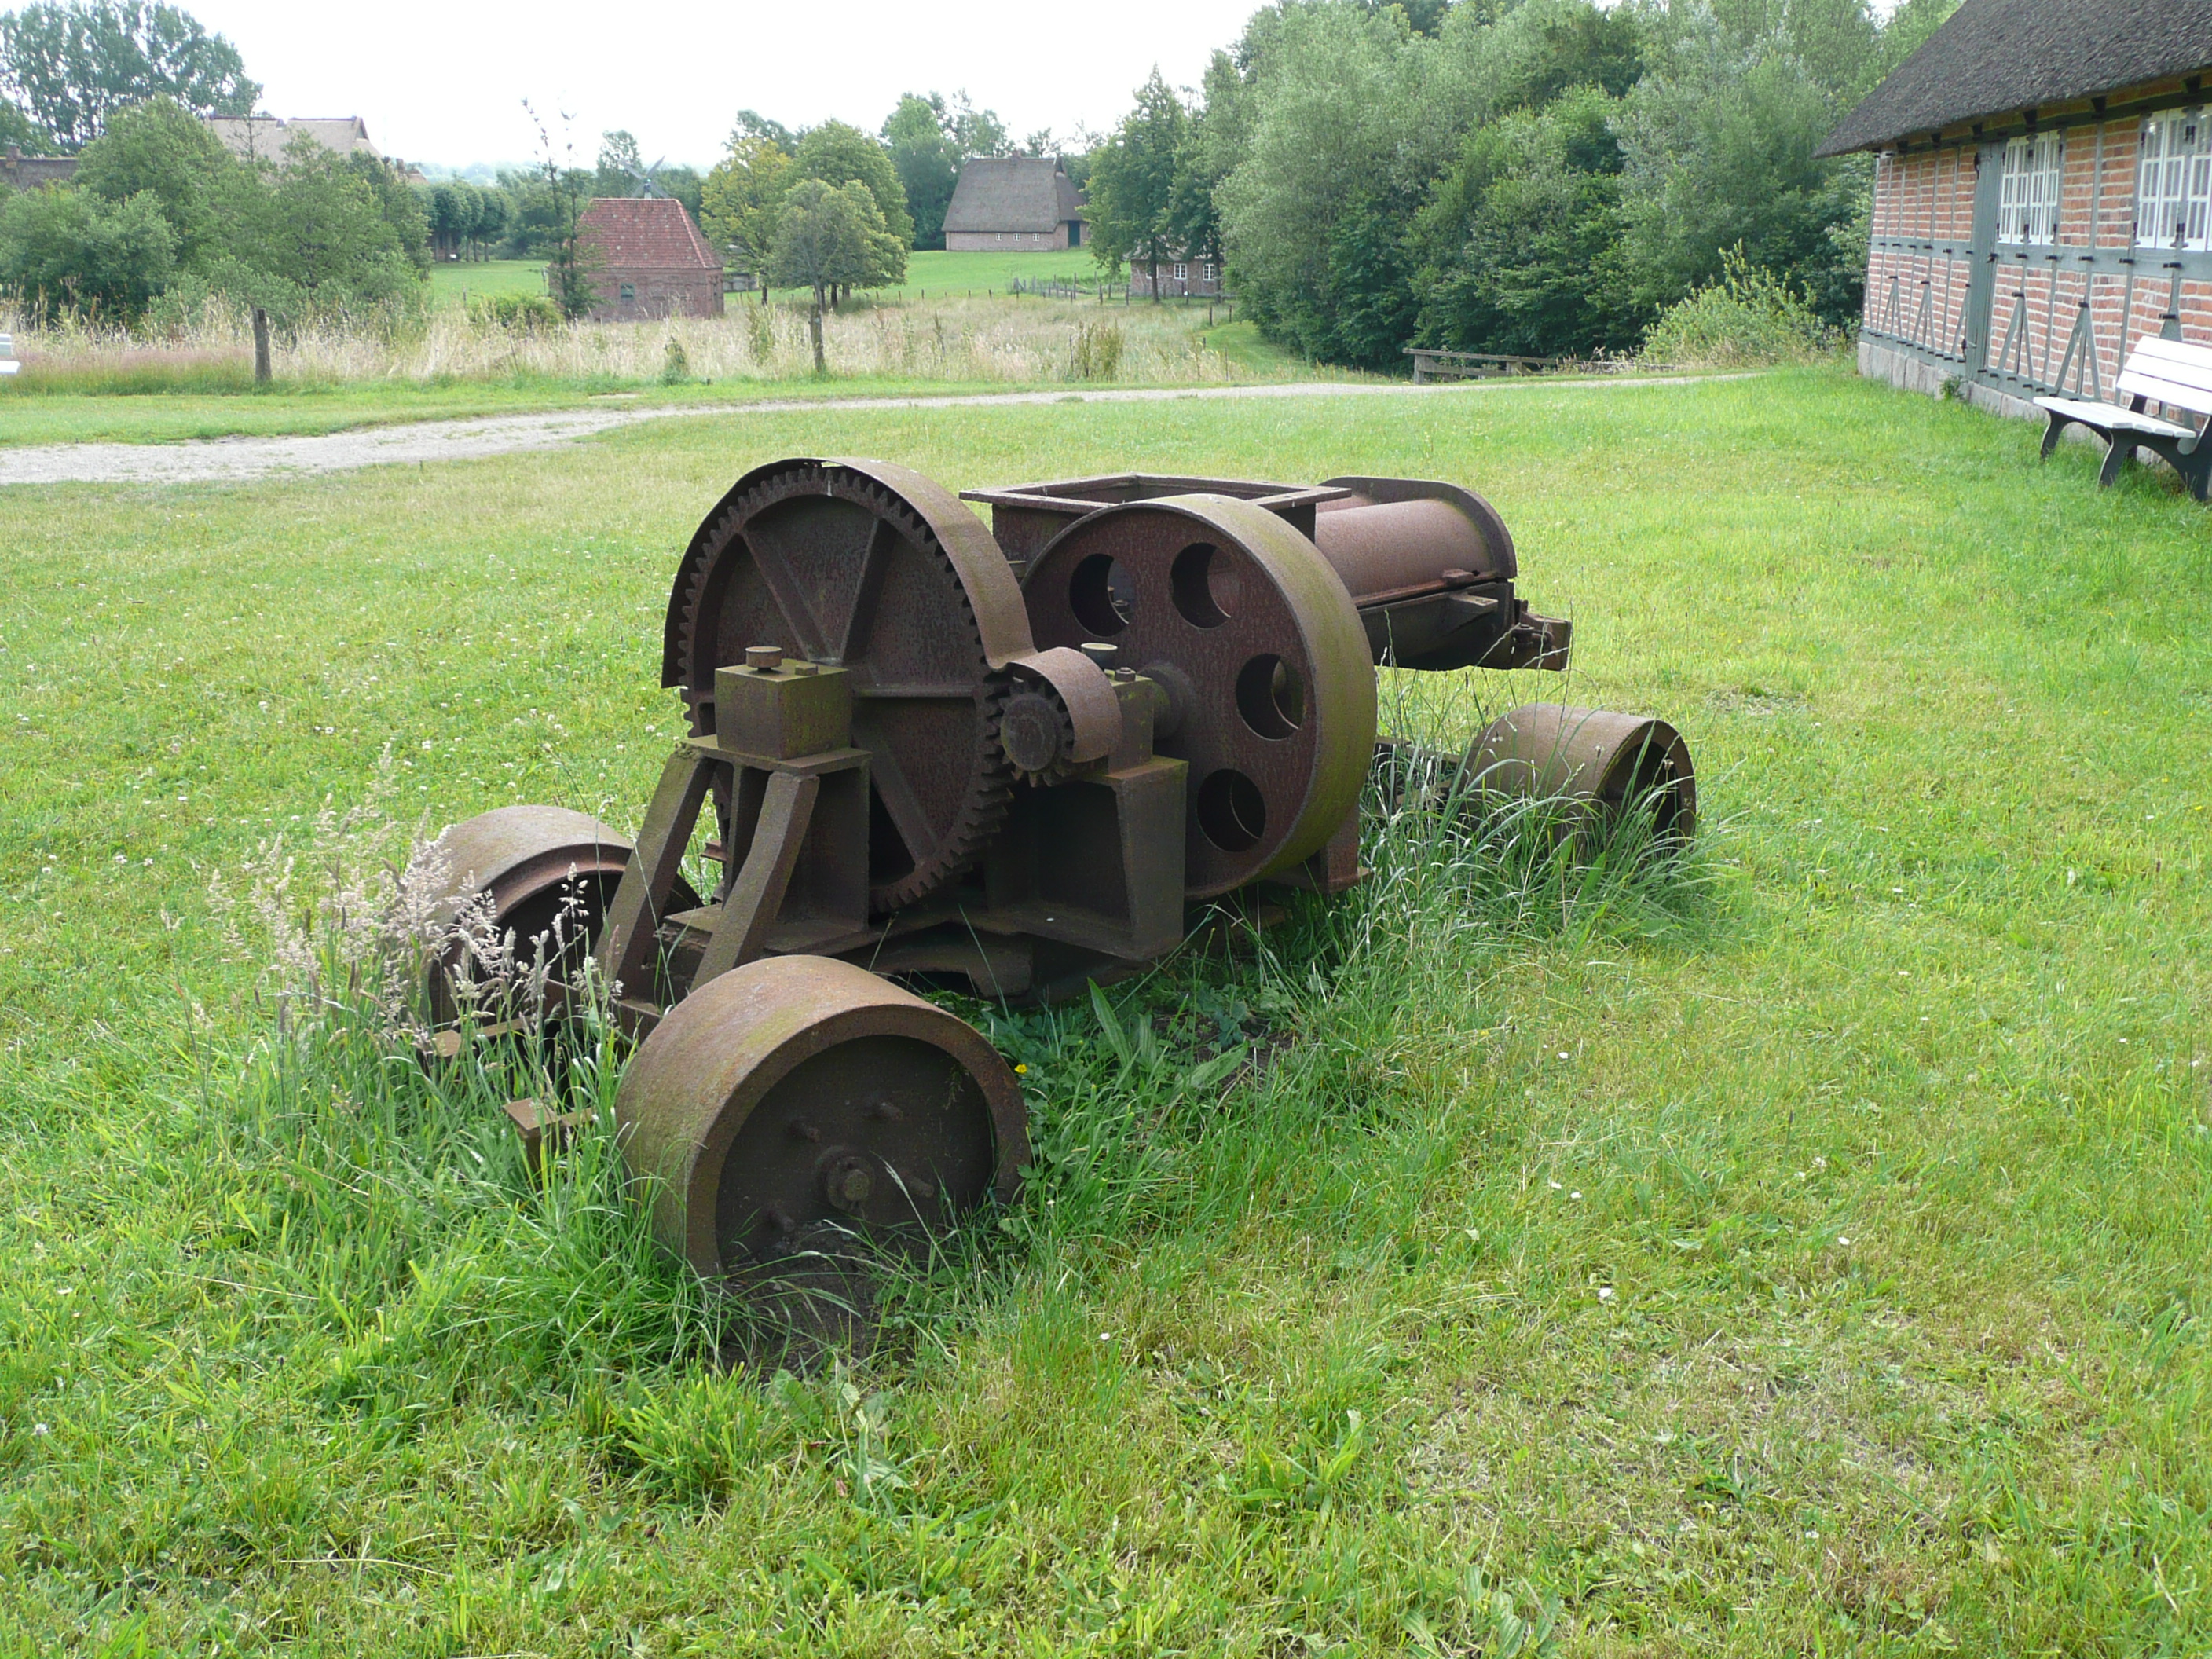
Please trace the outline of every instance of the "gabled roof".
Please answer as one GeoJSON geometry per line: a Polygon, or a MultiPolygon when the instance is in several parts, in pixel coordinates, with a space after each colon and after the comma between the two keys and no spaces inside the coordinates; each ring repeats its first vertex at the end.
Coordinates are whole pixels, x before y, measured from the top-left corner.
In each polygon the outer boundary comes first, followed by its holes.
{"type": "Polygon", "coordinates": [[[307,138],[342,156],[360,151],[374,155],[381,154],[368,136],[364,121],[358,115],[342,118],[313,118],[285,119],[267,116],[237,117],[216,116],[204,118],[209,126],[233,155],[276,161],[296,138],[307,138]]]}
{"type": "Polygon", "coordinates": [[[721,270],[723,262],[708,248],[681,202],[667,198],[593,198],[578,221],[579,234],[592,239],[602,260],[610,268],[653,270],[721,270]]]}
{"type": "Polygon", "coordinates": [[[974,158],[964,163],[943,224],[948,232],[1051,232],[1060,223],[1082,217],[1084,198],[1055,159],[1034,157],[974,158]]]}
{"type": "Polygon", "coordinates": [[[2212,0],[1966,0],[1957,11],[1841,121],[1815,153],[1824,156],[1880,146],[1904,137],[2008,112],[2084,99],[2212,68],[2212,0]]]}

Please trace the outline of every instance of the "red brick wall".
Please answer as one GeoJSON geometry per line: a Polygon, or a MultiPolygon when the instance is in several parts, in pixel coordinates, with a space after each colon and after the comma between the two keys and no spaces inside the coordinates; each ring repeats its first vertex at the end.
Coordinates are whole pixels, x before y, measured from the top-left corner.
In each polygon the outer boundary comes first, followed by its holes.
{"type": "Polygon", "coordinates": [[[589,314],[593,321],[657,319],[673,316],[715,317],[726,314],[720,270],[654,270],[610,267],[592,275],[599,301],[589,314]],[[622,297],[625,283],[634,291],[629,299],[622,297]]]}
{"type": "MultiPolygon", "coordinates": [[[[2143,335],[2160,332],[2168,301],[2168,274],[2158,268],[2166,256],[2150,256],[2130,274],[2087,273],[2072,255],[2088,248],[2124,252],[2133,240],[2140,118],[2132,117],[2066,129],[2062,195],[2054,247],[1998,245],[1987,349],[1989,368],[2019,374],[2044,383],[2057,373],[2085,296],[2088,300],[2096,343],[2097,385],[2107,398],[2127,352],[2143,335]],[[2011,351],[1999,364],[2010,332],[2011,351]]],[[[1902,338],[1923,349],[1954,354],[1963,333],[1969,280],[1976,260],[1879,246],[1871,251],[1863,320],[1870,335],[1902,338]],[[1923,331],[1919,312],[1925,282],[1935,326],[1923,331]],[[1895,277],[1899,312],[1892,318],[1889,289],[1895,277]]],[[[1977,176],[1972,144],[1878,156],[1871,226],[1874,235],[1965,246],[1971,238],[1977,176]]],[[[2212,343],[2212,283],[2188,282],[2181,289],[2182,336],[2193,342],[2212,343]]],[[[2067,390],[2087,389],[2077,370],[2069,369],[2067,390]]]]}

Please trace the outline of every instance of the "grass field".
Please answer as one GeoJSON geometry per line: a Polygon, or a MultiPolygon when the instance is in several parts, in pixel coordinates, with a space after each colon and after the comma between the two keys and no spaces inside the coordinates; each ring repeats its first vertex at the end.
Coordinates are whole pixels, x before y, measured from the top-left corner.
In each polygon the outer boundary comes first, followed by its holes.
{"type": "Polygon", "coordinates": [[[441,307],[459,307],[466,296],[480,299],[510,295],[544,296],[546,293],[543,260],[493,260],[436,263],[431,267],[430,280],[433,305],[441,307]]]}
{"type": "Polygon", "coordinates": [[[1814,369],[1750,381],[1441,398],[737,416],[656,423],[555,453],[234,488],[15,489],[0,523],[0,1654],[2203,1654],[2212,1643],[2212,1041],[2206,1038],[2212,517],[2147,476],[2099,493],[2085,447],[2036,466],[2034,428],[1814,369]],[[1576,619],[1577,671],[1482,686],[1489,707],[1542,696],[1668,714],[1696,748],[1707,834],[1685,881],[1517,912],[1494,894],[1395,882],[1290,929],[1270,967],[1181,964],[1114,1000],[1168,1019],[1163,1060],[1125,1066],[1089,1011],[994,1024],[1024,1062],[1044,1161],[1022,1209],[903,1304],[906,1339],[864,1367],[797,1380],[719,1370],[696,1358],[697,1297],[642,1247],[596,1137],[539,1195],[496,1124],[497,1072],[441,1082],[302,1036],[209,897],[270,875],[268,837],[302,849],[288,908],[329,904],[314,817],[390,781],[392,818],[434,825],[509,799],[557,799],[634,825],[674,720],[657,674],[665,582],[698,516],[744,468],[781,453],[886,455],[961,487],[1100,470],[1435,475],[1483,489],[1512,526],[1528,596],[1576,619]],[[1202,1098],[1183,1087],[1198,1041],[1269,1030],[1273,1064],[1202,1098]]]}
{"type": "MultiPolygon", "coordinates": [[[[902,285],[869,291],[862,299],[879,302],[921,299],[933,290],[941,298],[1008,292],[1012,280],[1072,279],[1090,286],[1097,282],[1099,271],[1085,249],[1057,252],[984,253],[921,250],[908,254],[907,280],[902,285]]],[[[474,295],[545,293],[543,261],[496,260],[471,263],[441,263],[433,266],[430,278],[435,304],[458,307],[464,291],[474,295]]],[[[729,304],[757,303],[757,295],[729,295],[729,304]]],[[[775,290],[777,298],[796,298],[801,290],[775,290]]]]}

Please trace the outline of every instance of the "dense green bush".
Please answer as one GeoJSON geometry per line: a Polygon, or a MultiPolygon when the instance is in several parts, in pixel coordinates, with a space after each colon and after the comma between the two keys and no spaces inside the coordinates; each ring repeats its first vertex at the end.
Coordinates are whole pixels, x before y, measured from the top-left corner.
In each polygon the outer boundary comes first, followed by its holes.
{"type": "Polygon", "coordinates": [[[1723,255],[1721,275],[1665,310],[1646,334],[1643,352],[1649,360],[1673,364],[1717,367],[1810,361],[1834,351],[1842,340],[1842,331],[1821,319],[1804,295],[1792,290],[1787,281],[1748,263],[1741,245],[1723,255]]]}
{"type": "Polygon", "coordinates": [[[556,330],[564,325],[566,319],[555,301],[547,296],[517,294],[507,294],[471,299],[467,304],[471,317],[487,325],[522,332],[556,330]]]}
{"type": "Polygon", "coordinates": [[[64,313],[125,323],[136,322],[168,282],[175,267],[177,240],[152,192],[143,191],[117,204],[85,192],[50,187],[12,196],[0,204],[0,286],[13,291],[22,307],[43,322],[64,313]]]}

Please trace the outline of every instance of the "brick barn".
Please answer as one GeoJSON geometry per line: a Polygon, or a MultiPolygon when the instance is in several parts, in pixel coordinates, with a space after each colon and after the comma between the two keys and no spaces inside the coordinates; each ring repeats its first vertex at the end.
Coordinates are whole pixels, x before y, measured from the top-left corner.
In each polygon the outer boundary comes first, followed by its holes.
{"type": "Polygon", "coordinates": [[[945,247],[950,251],[1054,251],[1083,246],[1084,198],[1057,159],[1031,157],[973,158],[963,164],[945,218],[945,247]]]}
{"type": "MultiPolygon", "coordinates": [[[[1195,258],[1181,253],[1161,262],[1158,270],[1158,293],[1164,296],[1218,297],[1222,293],[1222,267],[1217,260],[1195,258]]],[[[1150,297],[1153,291],[1153,273],[1148,262],[1133,255],[1129,267],[1128,293],[1135,297],[1150,297]]]]}
{"type": "Polygon", "coordinates": [[[682,204],[672,198],[593,198],[578,221],[580,239],[597,264],[592,276],[599,301],[587,315],[594,321],[659,319],[674,316],[716,317],[725,314],[723,265],[707,245],[682,204]]]}
{"type": "Polygon", "coordinates": [[[2212,0],[1965,0],[1958,11],[1842,121],[1818,153],[1874,152],[1875,165],[1869,258],[1858,354],[1861,373],[1932,393],[1955,381],[1969,398],[2009,414],[2035,415],[2027,398],[2062,389],[2088,399],[2107,397],[2130,345],[2147,333],[2212,344],[2212,122],[2207,122],[2203,80],[2212,64],[2212,0]]]}

